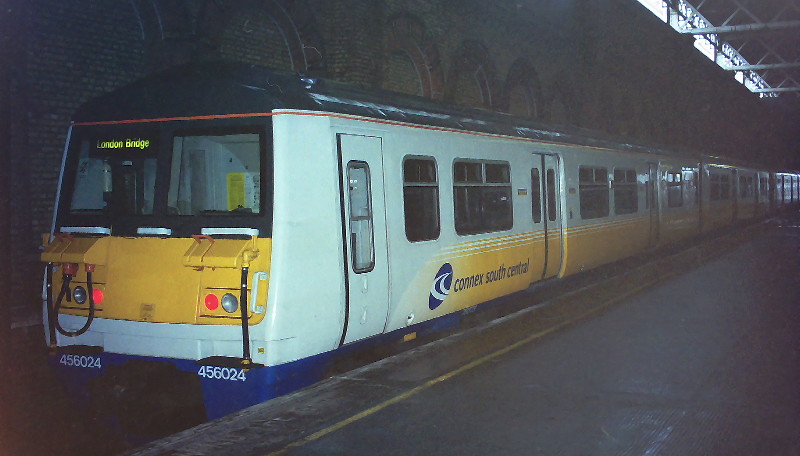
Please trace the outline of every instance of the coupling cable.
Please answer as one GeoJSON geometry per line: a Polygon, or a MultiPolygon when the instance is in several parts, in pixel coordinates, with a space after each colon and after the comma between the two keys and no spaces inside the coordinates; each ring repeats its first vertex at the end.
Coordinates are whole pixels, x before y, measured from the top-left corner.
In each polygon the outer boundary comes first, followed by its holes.
{"type": "MultiPolygon", "coordinates": [[[[94,318],[95,310],[92,275],[94,265],[85,264],[87,279],[87,292],[89,304],[89,311],[86,321],[82,327],[74,331],[67,330],[62,327],[59,320],[59,312],[65,297],[67,301],[71,301],[70,284],[74,276],[77,272],[77,264],[71,263],[66,263],[62,266],[64,271],[61,289],[56,300],[53,310],[53,314],[50,319],[52,324],[59,333],[68,337],[76,337],[86,332],[92,324],[94,318]]],[[[51,345],[55,342],[51,340],[51,345]]]]}

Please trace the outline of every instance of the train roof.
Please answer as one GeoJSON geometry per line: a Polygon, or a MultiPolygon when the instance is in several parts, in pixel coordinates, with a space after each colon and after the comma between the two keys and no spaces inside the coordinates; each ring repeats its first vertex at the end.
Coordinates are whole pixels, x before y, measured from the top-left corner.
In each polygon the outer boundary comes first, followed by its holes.
{"type": "MultiPolygon", "coordinates": [[[[575,128],[554,128],[529,119],[517,117],[502,113],[456,105],[420,97],[378,90],[366,89],[298,73],[283,72],[251,64],[232,62],[197,62],[171,68],[154,74],[85,103],[74,115],[74,122],[78,123],[267,112],[277,109],[295,109],[341,113],[393,121],[519,137],[577,145],[683,157],[701,158],[701,154],[615,139],[601,133],[575,128]]],[[[733,160],[713,157],[737,165],[733,160]]]]}

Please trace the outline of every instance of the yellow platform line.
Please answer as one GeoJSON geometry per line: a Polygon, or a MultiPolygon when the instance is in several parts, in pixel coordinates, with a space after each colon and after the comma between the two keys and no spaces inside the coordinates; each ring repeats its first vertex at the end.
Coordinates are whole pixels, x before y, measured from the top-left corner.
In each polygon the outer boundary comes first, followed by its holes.
{"type": "Polygon", "coordinates": [[[545,330],[540,331],[503,348],[483,356],[473,361],[378,404],[321,430],[288,444],[284,448],[266,454],[266,456],[276,456],[281,455],[292,449],[300,447],[317,440],[325,436],[372,415],[394,404],[398,403],[434,386],[481,365],[536,340],[567,327],[620,301],[637,294],[656,283],[663,281],[679,273],[673,272],[629,290],[571,319],[545,330]]]}

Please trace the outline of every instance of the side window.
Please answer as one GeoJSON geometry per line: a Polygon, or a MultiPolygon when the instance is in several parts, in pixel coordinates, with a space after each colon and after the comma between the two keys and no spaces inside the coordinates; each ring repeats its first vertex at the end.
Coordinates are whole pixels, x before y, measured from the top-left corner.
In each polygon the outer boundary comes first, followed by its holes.
{"type": "Polygon", "coordinates": [[[531,171],[531,185],[532,217],[534,223],[541,223],[542,219],[541,196],[541,182],[539,168],[533,168],[531,171]]]}
{"type": "Polygon", "coordinates": [[[638,199],[636,171],[632,169],[614,169],[614,190],[615,214],[628,214],[638,212],[638,199]]]}
{"type": "Polygon", "coordinates": [[[683,206],[683,188],[682,175],[680,171],[668,171],[665,177],[667,188],[667,193],[668,207],[679,207],[683,206]]]}
{"type": "Polygon", "coordinates": [[[513,221],[509,164],[505,162],[471,161],[455,161],[454,166],[454,194],[455,226],[457,234],[464,235],[505,230],[512,228],[513,221]]]}
{"type": "Polygon", "coordinates": [[[609,204],[608,175],[607,168],[579,166],[579,187],[580,209],[581,219],[587,219],[606,217],[609,213],[609,204]]]}
{"type": "Polygon", "coordinates": [[[352,266],[355,273],[360,273],[371,271],[374,266],[374,248],[370,175],[369,166],[366,162],[350,161],[347,167],[349,218],[350,242],[352,266]]]}
{"type": "Polygon", "coordinates": [[[556,221],[557,215],[556,186],[555,169],[548,169],[546,174],[547,192],[548,214],[548,221],[556,221]]]}
{"type": "Polygon", "coordinates": [[[412,242],[436,239],[440,233],[439,196],[439,189],[437,176],[436,163],[433,158],[425,157],[407,157],[403,163],[403,181],[405,229],[407,239],[412,242]]]}

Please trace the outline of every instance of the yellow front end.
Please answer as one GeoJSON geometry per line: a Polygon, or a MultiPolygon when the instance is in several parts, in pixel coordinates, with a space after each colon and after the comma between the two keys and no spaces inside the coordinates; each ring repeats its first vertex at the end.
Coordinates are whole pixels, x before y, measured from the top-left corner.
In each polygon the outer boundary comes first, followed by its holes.
{"type": "Polygon", "coordinates": [[[241,305],[247,309],[248,323],[253,326],[261,321],[265,312],[271,251],[271,239],[216,239],[210,236],[198,236],[191,238],[127,237],[79,237],[61,234],[46,245],[40,259],[44,262],[60,266],[53,274],[53,301],[62,289],[65,265],[78,264],[69,289],[61,303],[60,314],[88,316],[89,301],[79,304],[71,295],[78,286],[87,288],[87,265],[95,270],[92,274],[96,318],[164,323],[241,325],[241,305]],[[226,311],[221,304],[226,294],[232,295],[237,301],[241,301],[242,269],[247,268],[246,302],[239,302],[235,311],[226,311]]]}

